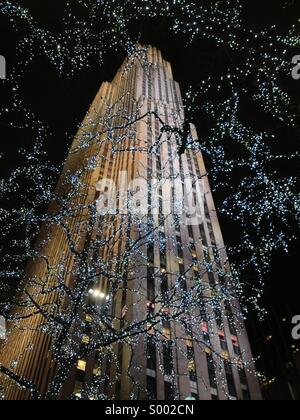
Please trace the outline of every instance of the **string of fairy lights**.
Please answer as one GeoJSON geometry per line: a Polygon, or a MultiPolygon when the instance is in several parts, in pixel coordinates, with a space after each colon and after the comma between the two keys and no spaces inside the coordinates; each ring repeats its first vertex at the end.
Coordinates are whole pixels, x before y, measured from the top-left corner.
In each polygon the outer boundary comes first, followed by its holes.
{"type": "MultiPolygon", "coordinates": [[[[294,222],[299,220],[300,197],[296,195],[297,179],[292,176],[282,176],[268,166],[283,162],[295,163],[299,153],[277,154],[271,145],[280,141],[278,133],[282,127],[288,127],[296,136],[299,116],[293,99],[282,86],[281,79],[290,77],[291,50],[300,46],[299,23],[294,24],[286,34],[279,34],[276,26],[261,30],[246,28],[243,19],[243,4],[239,1],[200,2],[179,0],[134,0],[121,2],[117,0],[79,0],[75,9],[71,2],[67,2],[59,31],[52,31],[41,27],[29,10],[11,1],[1,1],[0,12],[19,35],[16,66],[1,85],[11,93],[8,103],[0,107],[0,116],[14,129],[24,128],[31,130],[34,145],[31,151],[20,150],[23,162],[0,182],[0,197],[5,201],[0,213],[2,243],[9,242],[8,247],[1,250],[4,267],[0,273],[2,278],[23,280],[24,274],[24,261],[40,253],[31,246],[42,222],[49,221],[62,227],[68,237],[70,250],[77,258],[76,264],[70,269],[63,260],[57,267],[50,266],[50,273],[56,276],[56,291],[62,294],[67,293],[72,303],[59,320],[55,315],[56,308],[42,307],[47,313],[47,323],[42,326],[42,333],[51,333],[57,345],[54,349],[54,360],[60,363],[61,367],[49,391],[49,399],[58,395],[71,365],[93,353],[97,348],[106,346],[109,350],[106,356],[111,363],[116,365],[117,377],[121,375],[121,364],[110,347],[112,343],[127,343],[133,347],[139,346],[139,336],[131,333],[138,325],[147,340],[150,331],[161,339],[165,322],[177,322],[183,330],[193,331],[193,339],[206,352],[213,355],[214,349],[203,337],[200,330],[199,297],[204,295],[208,312],[208,329],[214,331],[215,311],[226,312],[221,304],[225,299],[237,312],[236,297],[248,308],[254,308],[260,316],[264,314],[260,300],[264,292],[264,283],[274,251],[280,249],[288,252],[290,242],[294,239],[290,232],[294,222]],[[54,191],[55,180],[60,172],[49,160],[43,145],[48,133],[47,124],[31,111],[20,91],[22,76],[39,55],[44,56],[61,77],[71,78],[87,67],[103,64],[110,50],[129,54],[133,65],[137,58],[150,68],[145,51],[135,47],[142,37],[130,37],[130,27],[142,19],[155,19],[160,17],[167,18],[170,26],[165,29],[183,39],[190,48],[199,40],[206,40],[239,56],[239,61],[223,74],[212,74],[187,91],[184,101],[186,118],[192,121],[203,115],[210,118],[210,127],[200,143],[191,139],[189,146],[192,150],[201,150],[211,161],[210,178],[216,191],[225,191],[226,195],[219,210],[227,218],[236,222],[241,230],[240,244],[229,246],[228,251],[233,260],[232,274],[217,267],[215,262],[199,261],[203,273],[216,271],[234,285],[235,293],[231,296],[226,287],[219,288],[217,296],[202,281],[187,291],[182,291],[182,276],[178,276],[167,297],[167,303],[174,313],[167,316],[161,312],[150,315],[140,327],[140,320],[133,320],[127,334],[117,334],[117,328],[108,328],[114,321],[107,310],[113,299],[113,291],[105,295],[105,303],[100,311],[93,308],[91,319],[83,321],[76,309],[79,302],[84,309],[87,296],[96,285],[99,273],[110,279],[117,289],[120,284],[125,266],[131,265],[132,271],[149,263],[139,243],[129,240],[128,245],[131,250],[109,260],[91,258],[84,252],[78,256],[75,251],[78,243],[68,236],[74,227],[64,225],[65,217],[92,210],[89,206],[77,207],[85,171],[81,168],[68,179],[73,187],[61,204],[63,211],[49,215],[42,210],[57,197],[54,191]],[[240,111],[245,97],[250,98],[261,111],[272,118],[272,127],[258,129],[242,118],[240,111]],[[59,345],[64,324],[80,325],[76,334],[68,334],[62,349],[59,345]],[[82,284],[72,290],[65,286],[65,276],[80,276],[82,284]],[[243,272],[249,268],[254,269],[258,277],[250,285],[243,282],[243,272]],[[93,340],[81,337],[89,322],[96,334],[93,340]],[[234,157],[228,152],[228,141],[238,152],[234,157]],[[19,199],[15,208],[9,207],[17,195],[19,199]],[[78,348],[78,342],[85,339],[84,350],[78,348]],[[26,191],[21,188],[25,179],[26,191]],[[237,175],[245,170],[246,176],[237,175]],[[187,323],[187,306],[190,317],[187,323]]],[[[121,121],[124,116],[116,106],[102,123],[109,128],[107,136],[113,138],[120,151],[126,143],[126,136],[134,138],[135,130],[131,125],[116,137],[112,124],[114,112],[121,121]]],[[[107,399],[100,389],[110,377],[103,375],[95,375],[92,383],[83,396],[91,399],[107,399]]],[[[171,241],[175,250],[178,245],[173,237],[163,239],[155,232],[149,233],[148,220],[140,224],[141,233],[147,234],[149,245],[159,243],[160,250],[164,249],[166,241],[171,241]]],[[[226,394],[226,380],[222,363],[215,363],[216,377],[226,394]]],[[[32,296],[38,300],[40,289],[40,278],[25,279],[36,288],[32,296]]],[[[136,294],[143,301],[147,292],[135,286],[130,292],[136,294]]],[[[100,161],[93,156],[87,162],[87,167],[91,172],[100,161]]],[[[176,337],[171,342],[172,352],[181,347],[178,342],[186,339],[176,337]]],[[[191,369],[195,369],[191,353],[181,350],[181,357],[189,357],[191,369]]],[[[121,229],[110,240],[112,245],[124,235],[121,229]]],[[[35,302],[27,298],[28,312],[36,310],[35,302]]],[[[21,386],[33,391],[33,383],[24,379],[21,386]]],[[[175,394],[177,388],[172,371],[169,375],[175,394]]],[[[110,219],[105,226],[98,226],[99,234],[110,227],[110,219]]],[[[252,362],[244,359],[243,368],[251,370],[252,362]]],[[[95,124],[85,135],[94,139],[95,124]]],[[[162,357],[158,366],[163,375],[166,371],[162,357]]],[[[9,314],[10,303],[4,301],[2,309],[9,314]]],[[[15,321],[19,329],[24,329],[26,321],[15,321]]],[[[161,267],[154,267],[157,279],[161,277],[161,267]]],[[[187,269],[187,278],[194,271],[194,264],[187,269]]],[[[103,361],[103,352],[97,355],[99,366],[103,361]]],[[[240,355],[233,364],[241,368],[240,355]]],[[[158,154],[159,147],[151,149],[154,157],[158,154]]],[[[93,247],[105,246],[96,239],[93,247]]],[[[100,164],[106,163],[107,157],[101,156],[100,164]]],[[[161,305],[161,297],[156,297],[156,304],[161,305]]],[[[96,233],[93,225],[88,233],[96,233]]],[[[130,60],[126,71],[131,72],[130,60]]],[[[140,368],[132,365],[131,370],[140,368]]],[[[77,229],[83,229],[79,222],[77,229]]],[[[50,235],[45,242],[52,240],[50,235]]]]}

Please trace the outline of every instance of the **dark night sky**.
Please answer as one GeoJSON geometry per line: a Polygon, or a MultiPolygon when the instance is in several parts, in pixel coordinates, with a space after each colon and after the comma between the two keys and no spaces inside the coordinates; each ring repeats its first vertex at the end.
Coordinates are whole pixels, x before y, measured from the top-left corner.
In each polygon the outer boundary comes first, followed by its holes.
{"type": "MultiPolygon", "coordinates": [[[[103,80],[111,80],[124,58],[111,51],[101,69],[96,62],[91,68],[84,70],[72,79],[60,78],[44,57],[37,58],[24,74],[22,85],[22,90],[27,102],[43,121],[47,122],[51,135],[48,139],[48,148],[52,159],[62,163],[76,129],[86,112],[100,85],[103,80]]],[[[143,42],[155,45],[172,64],[175,78],[180,84],[183,90],[190,84],[196,85],[210,73],[220,71],[227,66],[229,58],[225,51],[216,49],[208,42],[202,42],[187,48],[181,40],[166,31],[166,21],[156,19],[155,24],[144,21],[137,27],[132,28],[132,32],[143,31],[143,42]]],[[[296,268],[299,264],[297,246],[293,245],[288,256],[275,255],[268,279],[265,300],[268,307],[279,308],[286,303],[294,312],[299,308],[300,286],[296,268]]],[[[255,27],[266,26],[273,22],[283,29],[296,21],[295,16],[300,17],[300,1],[295,1],[292,8],[284,10],[279,6],[285,1],[273,0],[247,1],[245,3],[245,20],[247,24],[255,27]]],[[[30,132],[9,129],[5,121],[0,123],[1,129],[1,142],[0,151],[5,153],[7,166],[1,168],[0,173],[4,173],[14,164],[16,151],[20,146],[31,142],[30,132]]],[[[28,0],[21,2],[30,8],[40,23],[52,29],[57,27],[65,1],[59,0],[28,0]]],[[[10,29],[7,21],[0,17],[0,54],[6,56],[9,70],[14,65],[15,57],[16,36],[10,29]]],[[[232,226],[225,220],[220,220],[226,243],[239,233],[232,231],[232,226]]],[[[300,81],[294,81],[291,88],[297,96],[300,92],[300,81]]],[[[198,131],[201,138],[201,121],[196,121],[198,131]]],[[[297,145],[293,143],[286,147],[293,148],[297,145]]],[[[217,204],[221,197],[215,196],[217,204]]],[[[285,146],[290,142],[287,138],[285,146]]]]}

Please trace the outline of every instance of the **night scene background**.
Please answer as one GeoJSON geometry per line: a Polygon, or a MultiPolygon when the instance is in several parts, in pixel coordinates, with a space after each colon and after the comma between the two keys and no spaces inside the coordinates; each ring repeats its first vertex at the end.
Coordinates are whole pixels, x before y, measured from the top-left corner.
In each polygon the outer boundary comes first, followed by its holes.
{"type": "MultiPolygon", "coordinates": [[[[17,19],[13,23],[10,14],[3,11],[9,2],[0,1],[0,38],[0,54],[6,58],[8,81],[12,69],[21,74],[18,81],[18,89],[26,105],[45,126],[47,132],[44,142],[49,161],[57,165],[62,165],[74,136],[100,86],[102,81],[111,81],[127,54],[126,50],[108,46],[100,63],[97,57],[97,46],[95,41],[90,40],[90,52],[84,51],[82,63],[67,61],[62,71],[56,61],[51,61],[38,45],[29,46],[26,53],[26,42],[17,56],[16,51],[20,41],[29,36],[31,30],[25,20],[17,19]],[[31,62],[23,69],[22,60],[31,62]],[[87,66],[84,60],[85,52],[89,57],[87,66]],[[32,51],[36,51],[36,56],[31,57],[32,51]]],[[[257,361],[257,370],[262,373],[263,392],[266,399],[300,399],[300,340],[293,340],[291,334],[293,316],[300,314],[300,303],[298,230],[299,198],[298,207],[290,210],[286,223],[286,234],[296,238],[290,242],[287,250],[279,249],[272,252],[269,269],[263,273],[264,283],[257,305],[266,310],[265,315],[249,304],[246,316],[251,346],[257,361]]],[[[200,36],[188,44],[188,34],[177,35],[170,30],[170,18],[166,15],[129,20],[128,31],[133,40],[157,47],[172,65],[175,79],[181,86],[183,93],[200,88],[203,81],[212,76],[212,85],[216,78],[231,72],[245,62],[246,51],[232,51],[225,46],[217,46],[213,38],[200,36]]],[[[246,122],[257,129],[276,130],[277,140],[273,150],[278,155],[294,155],[294,158],[271,162],[268,169],[277,172],[278,178],[299,177],[299,162],[297,156],[299,141],[300,80],[293,80],[291,73],[279,81],[292,100],[286,109],[296,115],[294,128],[289,127],[284,122],[280,123],[264,113],[246,97],[258,93],[250,85],[256,81],[247,78],[248,90],[240,104],[239,115],[246,122]]],[[[24,162],[18,152],[20,148],[30,149],[36,139],[28,118],[18,111],[3,112],[13,108],[8,82],[2,79],[0,86],[1,167],[0,175],[4,180],[13,169],[24,162]]],[[[243,22],[246,28],[250,28],[255,32],[275,24],[274,34],[286,33],[295,24],[299,33],[300,5],[298,1],[240,1],[243,6],[243,22]]],[[[68,3],[74,14],[82,19],[88,19],[87,9],[75,1],[49,0],[29,0],[10,3],[28,8],[36,26],[56,34],[63,30],[68,3]]],[[[239,244],[244,233],[243,229],[231,218],[220,212],[219,216],[225,243],[229,248],[239,244]]],[[[190,114],[190,121],[196,125],[200,139],[209,135],[213,122],[200,111],[190,114]]],[[[222,204],[231,187],[218,188],[219,179],[209,175],[217,208],[222,204]]],[[[10,287],[0,296],[1,312],[14,292],[19,279],[1,278],[10,287]]],[[[231,159],[244,159],[244,151],[224,138],[224,147],[231,159]]],[[[249,285],[258,284],[257,273],[247,266],[242,273],[242,282],[249,285]]],[[[235,168],[230,181],[234,190],[245,175],[242,169],[235,168]]],[[[285,61],[290,53],[290,70],[292,71],[292,57],[300,53],[300,45],[295,37],[285,61]]],[[[76,37],[70,37],[68,47],[73,54],[81,54],[76,37]]],[[[225,91],[211,90],[209,94],[212,102],[218,102],[225,91]]],[[[25,181],[21,197],[12,195],[11,206],[25,197],[28,186],[25,181]]],[[[215,162],[209,155],[203,153],[209,174],[215,162]]],[[[237,265],[245,256],[229,252],[229,258],[237,265]]],[[[278,54],[278,49],[265,43],[267,54],[278,54]]],[[[1,252],[5,253],[8,243],[1,243],[1,252]]],[[[239,89],[243,89],[243,78],[236,82],[239,89]]],[[[282,229],[280,223],[274,219],[274,226],[282,229]]],[[[178,2],[178,14],[180,17],[180,2],[178,2]]],[[[201,105],[201,92],[198,100],[201,105]]],[[[255,46],[250,43],[249,50],[255,46]]]]}

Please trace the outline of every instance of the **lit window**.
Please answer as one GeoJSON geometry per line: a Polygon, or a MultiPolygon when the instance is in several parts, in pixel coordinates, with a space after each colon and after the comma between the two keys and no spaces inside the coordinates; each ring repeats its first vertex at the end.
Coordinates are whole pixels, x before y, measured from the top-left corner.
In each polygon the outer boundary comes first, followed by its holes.
{"type": "Polygon", "coordinates": [[[77,364],[77,369],[82,370],[80,371],[85,371],[86,369],[86,361],[82,360],[79,360],[77,364]]]}
{"type": "Polygon", "coordinates": [[[222,351],[221,353],[221,357],[226,360],[229,360],[230,357],[228,351],[222,351]]]}
{"type": "Polygon", "coordinates": [[[86,335],[84,335],[82,339],[82,343],[87,344],[89,344],[90,340],[90,338],[86,335]]]}
{"type": "Polygon", "coordinates": [[[81,398],[82,394],[83,383],[79,381],[76,381],[74,388],[74,394],[77,398],[81,398]]]}
{"type": "Polygon", "coordinates": [[[106,294],[100,291],[101,290],[94,289],[90,289],[89,292],[89,294],[93,296],[94,298],[98,298],[102,299],[106,298],[106,294]]]}
{"type": "Polygon", "coordinates": [[[150,313],[154,312],[155,308],[155,304],[152,302],[148,301],[147,304],[147,308],[148,312],[152,312],[150,313]]]}
{"type": "Polygon", "coordinates": [[[240,356],[236,357],[235,361],[237,366],[240,368],[243,368],[244,364],[242,357],[239,355],[240,356]]]}
{"type": "Polygon", "coordinates": [[[96,376],[101,376],[101,368],[99,367],[95,368],[93,370],[93,375],[96,376]]]}
{"type": "Polygon", "coordinates": [[[167,327],[164,327],[163,330],[163,337],[168,340],[171,340],[171,329],[167,327]]]}
{"type": "Polygon", "coordinates": [[[188,371],[191,372],[196,372],[196,367],[195,360],[190,360],[188,364],[188,371]]]}
{"type": "Polygon", "coordinates": [[[188,336],[186,339],[186,344],[188,348],[192,348],[193,346],[193,341],[191,336],[188,336]]]}
{"type": "Polygon", "coordinates": [[[150,323],[148,323],[147,326],[147,333],[150,335],[154,335],[155,333],[155,331],[152,324],[150,323]]]}
{"type": "Polygon", "coordinates": [[[231,337],[233,345],[238,346],[238,340],[237,336],[232,335],[232,337],[231,337]]]}
{"type": "Polygon", "coordinates": [[[93,319],[90,315],[86,315],[85,321],[89,323],[90,323],[94,320],[93,319]]]}

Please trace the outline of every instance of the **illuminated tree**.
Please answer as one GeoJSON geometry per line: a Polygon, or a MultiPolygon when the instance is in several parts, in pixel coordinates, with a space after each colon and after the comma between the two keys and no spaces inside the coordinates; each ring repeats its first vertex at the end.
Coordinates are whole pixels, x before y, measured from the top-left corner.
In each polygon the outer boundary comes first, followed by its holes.
{"type": "MultiPolygon", "coordinates": [[[[181,357],[188,358],[190,375],[195,374],[195,359],[192,346],[197,345],[210,355],[214,354],[218,361],[215,368],[225,389],[226,383],[220,366],[226,358],[216,352],[211,344],[208,331],[213,329],[216,318],[220,329],[226,321],[235,335],[243,328],[242,316],[232,284],[232,278],[225,249],[208,248],[204,259],[197,259],[196,248],[205,239],[197,238],[185,248],[174,234],[187,219],[188,186],[184,197],[175,198],[168,214],[159,215],[158,224],[151,211],[160,187],[169,180],[181,182],[183,173],[150,182],[145,177],[146,190],[150,188],[152,199],[144,209],[136,207],[136,188],[129,186],[126,192],[126,205],[114,206],[124,195],[124,191],[104,190],[104,179],[97,183],[91,194],[91,181],[108,159],[114,160],[118,154],[142,152],[156,157],[163,142],[174,142],[177,146],[167,160],[180,159],[184,151],[199,152],[199,145],[185,127],[169,126],[157,112],[142,113],[142,103],[135,103],[131,115],[124,106],[129,95],[125,95],[112,105],[108,105],[103,117],[92,110],[83,123],[75,140],[58,186],[53,193],[43,185],[45,171],[49,171],[49,166],[40,164],[44,154],[36,148],[30,158],[31,166],[14,171],[6,190],[18,192],[18,179],[26,174],[32,183],[35,206],[3,214],[5,218],[14,215],[3,234],[4,238],[11,234],[11,230],[17,222],[21,231],[26,227],[25,240],[14,254],[7,256],[3,277],[13,276],[21,278],[15,298],[5,309],[10,326],[7,339],[30,331],[24,353],[19,353],[11,366],[0,366],[1,372],[15,384],[30,390],[33,398],[57,399],[72,368],[94,354],[100,367],[105,357],[116,365],[116,374],[120,375],[115,345],[120,343],[132,349],[132,360],[128,367],[128,374],[134,383],[135,394],[143,391],[135,379],[134,352],[142,338],[158,347],[164,340],[171,353],[173,348],[182,349],[181,357]],[[18,374],[18,365],[27,352],[33,351],[34,337],[40,334],[51,338],[51,356],[57,368],[46,396],[39,396],[37,386],[18,374]],[[159,123],[159,133],[152,144],[141,147],[135,146],[136,127],[139,122],[147,123],[147,118],[152,115],[159,123]],[[176,262],[183,258],[178,252],[189,252],[191,264],[183,270],[170,272],[162,259],[170,240],[173,244],[171,253],[176,262]],[[146,310],[135,319],[127,318],[127,312],[141,303],[146,310]],[[159,266],[154,261],[154,248],[157,244],[161,254],[159,266]],[[171,324],[179,335],[171,338],[166,331],[171,324]],[[126,294],[126,306],[114,309],[126,294]],[[166,222],[173,224],[165,234],[162,228],[166,222]],[[48,201],[51,208],[45,213],[40,210],[48,201]],[[31,242],[39,229],[40,233],[34,247],[31,242]],[[25,272],[22,265],[29,257],[30,261],[25,272]],[[11,268],[15,261],[20,261],[20,267],[11,268]],[[152,293],[149,292],[148,282],[153,283],[152,293]],[[99,198],[95,201],[95,189],[99,191],[99,198]],[[59,250],[58,254],[53,253],[53,247],[59,250]],[[111,149],[111,157],[106,153],[111,149]]],[[[82,392],[85,398],[109,398],[99,391],[104,382],[113,378],[95,375],[93,382],[82,392]]],[[[251,368],[253,360],[242,360],[243,353],[241,349],[233,362],[238,368],[251,368]]],[[[164,371],[163,357],[160,353],[160,368],[172,381],[176,395],[174,368],[164,371]]],[[[191,183],[200,182],[206,174],[195,176],[191,183]]],[[[3,380],[5,391],[10,387],[8,380],[3,380]]]]}

